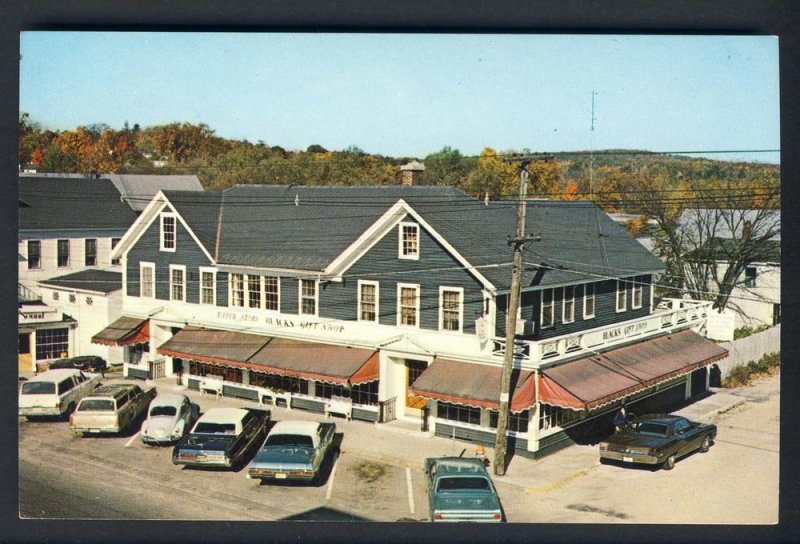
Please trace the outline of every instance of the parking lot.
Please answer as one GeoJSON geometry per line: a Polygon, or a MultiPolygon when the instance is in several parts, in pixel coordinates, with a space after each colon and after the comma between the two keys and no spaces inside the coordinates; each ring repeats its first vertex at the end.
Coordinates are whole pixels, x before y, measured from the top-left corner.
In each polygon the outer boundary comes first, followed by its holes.
{"type": "MultiPolygon", "coordinates": [[[[199,470],[172,465],[172,448],[144,446],[136,431],[124,437],[73,436],[66,421],[29,421],[19,418],[20,512],[24,518],[255,520],[427,521],[427,499],[422,464],[424,458],[472,452],[475,446],[436,437],[403,434],[384,426],[336,418],[340,454],[330,458],[319,486],[258,483],[245,477],[245,471],[199,470]]],[[[763,385],[738,391],[747,403],[714,418],[720,429],[716,442],[708,454],[693,454],[682,460],[669,472],[623,466],[603,466],[598,463],[596,446],[576,446],[539,460],[513,458],[506,476],[494,480],[508,522],[561,523],[772,523],[778,520],[779,397],[778,376],[763,385]]],[[[246,401],[187,393],[204,411],[213,406],[254,406],[246,401]]],[[[273,420],[295,419],[320,420],[325,416],[278,407],[273,410],[273,420]]],[[[159,390],[170,391],[172,387],[159,383],[159,390]]]]}
{"type": "MultiPolygon", "coordinates": [[[[194,469],[172,465],[172,447],[154,447],[143,444],[138,436],[138,424],[132,435],[75,437],[64,421],[40,420],[30,421],[20,418],[21,516],[26,517],[82,517],[92,519],[239,519],[243,520],[328,519],[384,521],[426,520],[427,512],[423,472],[419,468],[403,467],[360,456],[349,450],[344,433],[337,433],[340,453],[328,456],[319,485],[262,483],[246,478],[246,470],[194,469]],[[59,485],[73,495],[69,501],[48,505],[47,488],[59,485]]],[[[212,406],[240,405],[236,400],[192,395],[203,411],[212,406]]],[[[272,414],[305,419],[320,419],[318,415],[277,408],[272,414]]]]}

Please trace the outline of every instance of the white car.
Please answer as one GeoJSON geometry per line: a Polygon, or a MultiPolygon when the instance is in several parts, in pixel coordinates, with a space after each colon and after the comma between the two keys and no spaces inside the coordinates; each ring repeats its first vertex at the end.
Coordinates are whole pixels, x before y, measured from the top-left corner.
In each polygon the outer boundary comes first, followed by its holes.
{"type": "Polygon", "coordinates": [[[150,404],[147,418],[142,425],[140,437],[145,444],[166,444],[175,442],[181,439],[199,417],[199,408],[197,404],[192,403],[186,395],[180,394],[165,394],[156,397],[150,404]]]}
{"type": "Polygon", "coordinates": [[[58,369],[47,371],[21,383],[19,387],[18,412],[20,416],[25,416],[29,419],[36,416],[68,416],[75,408],[82,398],[94,391],[100,383],[100,376],[95,374],[88,374],[76,369],[58,369]]]}

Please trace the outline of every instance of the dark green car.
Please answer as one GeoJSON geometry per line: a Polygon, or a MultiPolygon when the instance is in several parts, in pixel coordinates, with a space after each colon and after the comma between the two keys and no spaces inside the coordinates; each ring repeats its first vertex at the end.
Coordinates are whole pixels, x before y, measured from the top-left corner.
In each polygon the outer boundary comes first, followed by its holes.
{"type": "Polygon", "coordinates": [[[49,364],[48,369],[79,369],[88,372],[104,372],[107,368],[107,362],[99,356],[88,355],[86,356],[79,356],[68,358],[59,359],[49,364]]]}
{"type": "Polygon", "coordinates": [[[503,517],[499,499],[492,481],[487,472],[482,460],[478,459],[454,457],[426,458],[425,469],[430,518],[431,522],[501,522],[503,517]]]}
{"type": "Polygon", "coordinates": [[[674,468],[677,459],[697,450],[707,452],[712,445],[718,429],[714,424],[704,424],[690,421],[680,416],[658,414],[642,416],[634,419],[630,425],[618,431],[606,441],[600,443],[599,448],[601,462],[618,461],[625,463],[638,463],[654,465],[661,465],[666,471],[674,468]]]}

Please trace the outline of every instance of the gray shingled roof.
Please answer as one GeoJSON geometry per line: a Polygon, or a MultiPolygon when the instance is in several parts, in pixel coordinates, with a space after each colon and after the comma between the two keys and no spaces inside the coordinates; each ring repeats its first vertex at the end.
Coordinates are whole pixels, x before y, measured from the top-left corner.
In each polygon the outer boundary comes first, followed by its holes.
{"type": "Polygon", "coordinates": [[[120,229],[125,230],[136,220],[136,215],[132,209],[121,201],[119,192],[109,179],[19,176],[19,199],[25,203],[28,207],[19,207],[19,230],[66,229],[120,229]]]}
{"type": "Polygon", "coordinates": [[[123,200],[136,212],[141,212],[158,192],[162,190],[179,191],[203,191],[203,187],[196,175],[150,175],[128,174],[105,174],[102,176],[110,179],[122,196],[123,200]]]}
{"type": "Polygon", "coordinates": [[[50,286],[72,289],[78,289],[106,293],[110,293],[121,289],[122,285],[122,274],[119,272],[91,269],[81,271],[41,281],[38,283],[50,286]]]}
{"type": "MultiPolygon", "coordinates": [[[[239,185],[223,191],[221,200],[213,201],[212,193],[202,193],[203,199],[178,193],[165,193],[214,255],[217,213],[222,205],[218,263],[223,264],[322,271],[398,200],[402,198],[497,288],[502,289],[509,285],[512,253],[506,240],[515,233],[516,203],[509,201],[483,203],[452,187],[436,186],[334,186],[239,185]]],[[[663,269],[663,264],[591,202],[529,201],[527,205],[527,232],[541,236],[541,240],[527,244],[523,286],[543,286],[582,281],[608,276],[623,276],[663,269]]]]}

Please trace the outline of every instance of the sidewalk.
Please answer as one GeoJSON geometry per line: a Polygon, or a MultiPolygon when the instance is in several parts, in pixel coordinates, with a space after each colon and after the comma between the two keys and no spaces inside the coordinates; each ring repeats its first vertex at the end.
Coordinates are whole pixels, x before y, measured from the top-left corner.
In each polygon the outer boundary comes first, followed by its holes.
{"type": "MultiPolygon", "coordinates": [[[[349,421],[335,416],[337,432],[344,433],[340,452],[388,464],[423,469],[425,458],[452,455],[474,456],[476,444],[434,436],[415,430],[415,425],[399,421],[383,424],[376,424],[360,421],[349,421]]],[[[585,475],[600,466],[596,445],[574,445],[535,461],[515,454],[503,477],[492,476],[496,483],[517,486],[529,493],[546,493],[585,475]]],[[[733,390],[714,389],[710,395],[674,413],[696,421],[710,422],[717,414],[723,413],[750,400],[756,399],[776,389],[776,384],[757,384],[733,390]]],[[[174,377],[152,381],[161,391],[179,391],[186,394],[204,410],[215,406],[238,407],[254,407],[253,401],[229,397],[218,398],[176,386],[174,377]]],[[[294,419],[319,421],[325,416],[302,410],[265,406],[270,409],[274,420],[294,419]]],[[[486,453],[491,461],[494,455],[493,448],[486,447],[486,453]]]]}

